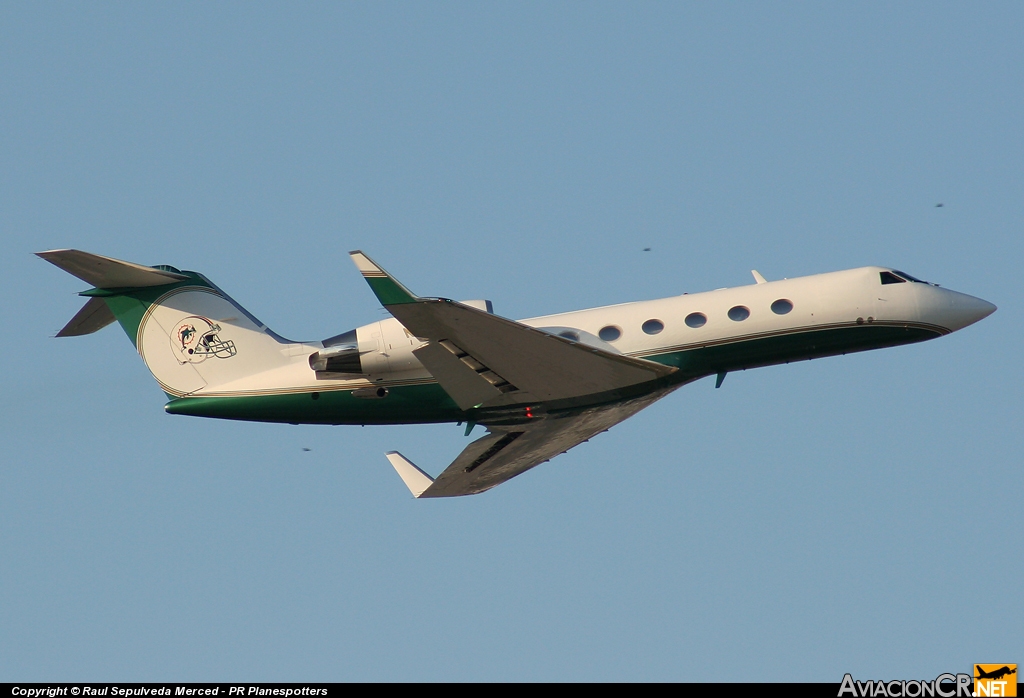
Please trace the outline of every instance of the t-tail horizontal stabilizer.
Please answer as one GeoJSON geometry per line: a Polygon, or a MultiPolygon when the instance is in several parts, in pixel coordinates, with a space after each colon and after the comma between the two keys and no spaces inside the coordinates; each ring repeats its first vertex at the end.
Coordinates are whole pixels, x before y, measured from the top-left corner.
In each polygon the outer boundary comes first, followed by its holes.
{"type": "Polygon", "coordinates": [[[115,259],[73,249],[60,249],[35,253],[36,255],[97,288],[105,289],[150,287],[169,284],[188,279],[187,275],[115,259]]]}
{"type": "Polygon", "coordinates": [[[410,491],[417,499],[435,480],[398,452],[393,451],[385,453],[388,459],[410,491]]]}
{"type": "MultiPolygon", "coordinates": [[[[41,258],[99,289],[120,289],[143,288],[170,284],[190,278],[182,274],[115,259],[73,249],[59,249],[35,253],[41,258]]],[[[114,315],[102,298],[94,297],[88,300],[84,307],[57,333],[56,337],[82,336],[98,331],[115,321],[114,315]]]]}

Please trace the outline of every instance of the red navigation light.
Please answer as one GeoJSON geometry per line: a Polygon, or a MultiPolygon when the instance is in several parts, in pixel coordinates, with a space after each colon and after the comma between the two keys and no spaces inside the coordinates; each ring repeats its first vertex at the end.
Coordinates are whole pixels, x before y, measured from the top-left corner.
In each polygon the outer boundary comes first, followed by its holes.
{"type": "Polygon", "coordinates": [[[532,408],[528,406],[525,410],[525,416],[528,418],[533,418],[534,416],[532,412],[532,408]]]}

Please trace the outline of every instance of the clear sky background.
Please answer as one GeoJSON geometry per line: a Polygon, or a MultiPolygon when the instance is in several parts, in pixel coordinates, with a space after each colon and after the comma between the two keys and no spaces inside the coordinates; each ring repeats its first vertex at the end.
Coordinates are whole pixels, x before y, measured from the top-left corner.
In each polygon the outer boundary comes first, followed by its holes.
{"type": "Polygon", "coordinates": [[[0,3],[0,256],[6,360],[0,374],[0,680],[811,680],[927,678],[982,662],[1024,662],[1022,463],[1022,268],[1024,264],[1024,5],[1017,3],[468,3],[462,4],[0,3]],[[717,392],[711,378],[692,384],[587,444],[482,496],[415,502],[383,456],[397,448],[435,475],[468,443],[457,426],[326,427],[248,424],[165,415],[164,396],[118,327],[76,340],[50,338],[79,309],[85,284],[30,255],[57,246],[202,271],[278,333],[317,340],[377,319],[383,312],[345,254],[361,247],[418,294],[492,299],[497,313],[514,318],[752,283],[751,268],[772,279],[874,264],[888,265],[993,302],[1000,311],[964,331],[924,344],[732,374],[717,392]]]}

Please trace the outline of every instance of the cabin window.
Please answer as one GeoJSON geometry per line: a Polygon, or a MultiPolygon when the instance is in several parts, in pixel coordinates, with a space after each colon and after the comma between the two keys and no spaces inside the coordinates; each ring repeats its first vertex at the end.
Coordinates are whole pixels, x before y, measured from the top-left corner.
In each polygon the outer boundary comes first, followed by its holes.
{"type": "Polygon", "coordinates": [[[601,340],[608,342],[614,341],[620,338],[621,334],[621,329],[615,326],[610,325],[604,327],[599,331],[598,335],[601,340]]]}
{"type": "Polygon", "coordinates": [[[750,315],[749,309],[743,306],[735,306],[728,311],[728,316],[731,320],[739,322],[747,319],[750,315]]]}
{"type": "Polygon", "coordinates": [[[786,299],[780,299],[771,304],[771,308],[772,312],[778,315],[784,315],[792,311],[793,307],[792,302],[786,299]]]}
{"type": "Polygon", "coordinates": [[[703,313],[695,312],[686,316],[685,321],[686,325],[692,328],[699,328],[705,325],[707,321],[707,317],[703,313]]]}
{"type": "Polygon", "coordinates": [[[643,323],[642,328],[643,332],[650,335],[655,335],[663,331],[665,325],[659,320],[655,319],[651,319],[643,323]]]}
{"type": "Polygon", "coordinates": [[[907,281],[892,273],[893,272],[884,271],[880,272],[881,284],[885,285],[890,284],[904,283],[907,281]]]}

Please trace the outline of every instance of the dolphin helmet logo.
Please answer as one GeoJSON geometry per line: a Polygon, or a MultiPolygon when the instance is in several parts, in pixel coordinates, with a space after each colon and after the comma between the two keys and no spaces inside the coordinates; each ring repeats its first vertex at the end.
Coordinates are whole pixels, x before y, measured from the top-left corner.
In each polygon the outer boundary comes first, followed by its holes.
{"type": "Polygon", "coordinates": [[[170,336],[171,347],[179,364],[192,363],[201,363],[210,357],[219,358],[229,358],[235,356],[237,352],[234,342],[230,340],[223,340],[218,336],[222,329],[216,322],[203,316],[193,315],[184,318],[178,322],[170,336]]]}

